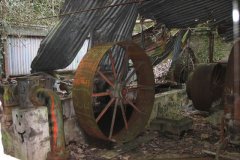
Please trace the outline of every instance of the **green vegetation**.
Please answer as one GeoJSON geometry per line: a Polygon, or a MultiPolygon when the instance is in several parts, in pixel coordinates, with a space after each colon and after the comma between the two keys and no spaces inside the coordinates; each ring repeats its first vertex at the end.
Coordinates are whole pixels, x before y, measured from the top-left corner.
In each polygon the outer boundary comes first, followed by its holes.
{"type": "MultiPolygon", "coordinates": [[[[193,34],[190,39],[190,46],[193,50],[197,58],[199,63],[205,63],[209,62],[208,56],[209,42],[208,34],[206,33],[199,34],[199,33],[197,34],[193,34]]],[[[214,44],[214,55],[213,59],[215,63],[216,62],[223,59],[226,59],[230,53],[231,47],[232,47],[232,43],[227,43],[222,40],[222,38],[215,33],[214,44]]]]}
{"type": "Polygon", "coordinates": [[[60,7],[62,4],[64,0],[2,0],[1,3],[1,15],[5,14],[4,15],[4,17],[1,17],[5,19],[6,23],[11,23],[19,25],[26,24],[42,25],[46,25],[48,26],[53,25],[57,22],[58,18],[42,19],[40,18],[47,17],[56,16],[58,15],[60,11],[60,7]]]}

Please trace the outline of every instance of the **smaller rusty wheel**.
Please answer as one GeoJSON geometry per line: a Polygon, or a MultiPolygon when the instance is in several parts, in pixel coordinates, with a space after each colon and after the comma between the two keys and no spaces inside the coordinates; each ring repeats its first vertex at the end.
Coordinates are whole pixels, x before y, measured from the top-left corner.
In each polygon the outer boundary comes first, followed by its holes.
{"type": "Polygon", "coordinates": [[[152,66],[149,59],[142,49],[132,42],[122,42],[112,45],[103,45],[94,47],[85,55],[78,68],[75,76],[73,92],[73,101],[77,117],[81,126],[88,135],[104,140],[119,142],[125,142],[130,140],[142,131],[148,120],[153,107],[154,95],[154,82],[152,66]]]}

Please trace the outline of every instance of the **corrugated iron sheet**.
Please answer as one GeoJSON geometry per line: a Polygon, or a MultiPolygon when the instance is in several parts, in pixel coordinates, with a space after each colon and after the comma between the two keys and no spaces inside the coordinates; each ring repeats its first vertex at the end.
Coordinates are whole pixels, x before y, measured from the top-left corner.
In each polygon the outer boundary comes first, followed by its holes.
{"type": "MultiPolygon", "coordinates": [[[[102,18],[102,20],[98,22],[92,36],[93,36],[93,45],[110,42],[115,42],[127,40],[131,40],[132,38],[132,33],[138,13],[137,12],[137,5],[135,4],[131,5],[113,8],[109,8],[104,11],[102,18]]],[[[115,57],[116,66],[116,70],[119,70],[122,63],[122,62],[125,52],[123,49],[117,47],[112,50],[114,59],[115,57]]],[[[117,0],[118,4],[128,2],[128,0],[117,0]]],[[[110,5],[113,5],[117,2],[115,1],[110,5]]],[[[105,61],[104,64],[105,64],[109,63],[105,61]]],[[[108,59],[107,56],[106,59],[108,59]]]]}
{"type": "MultiPolygon", "coordinates": [[[[31,66],[34,71],[44,71],[60,69],[65,67],[70,64],[76,55],[77,52],[82,45],[87,36],[90,34],[92,34],[93,44],[105,42],[109,42],[130,39],[137,15],[137,4],[130,4],[128,5],[118,6],[110,8],[88,12],[83,12],[63,17],[58,24],[48,35],[43,41],[37,55],[33,61],[31,66]]],[[[64,8],[62,13],[74,12],[84,10],[96,8],[111,4],[118,4],[131,1],[127,0],[114,0],[110,1],[106,0],[69,0],[65,2],[64,8]]]]}
{"type": "Polygon", "coordinates": [[[7,53],[9,56],[7,60],[8,62],[7,61],[9,68],[9,75],[15,75],[13,76],[20,75],[29,74],[31,69],[30,66],[31,63],[33,59],[36,55],[38,49],[42,38],[36,38],[38,37],[32,38],[28,38],[20,37],[22,38],[12,37],[8,37],[7,41],[8,47],[8,53],[7,53]]]}
{"type": "Polygon", "coordinates": [[[163,23],[165,24],[169,27],[181,28],[194,26],[200,23],[203,23],[212,20],[212,22],[221,22],[227,17],[231,17],[232,5],[232,1],[228,0],[152,0],[149,2],[147,2],[140,6],[139,11],[140,13],[146,17],[157,20],[159,23],[163,23]]]}
{"type": "MultiPolygon", "coordinates": [[[[99,19],[100,13],[99,11],[93,11],[91,12],[84,12],[63,17],[59,22],[50,32],[47,36],[42,42],[37,55],[32,62],[31,67],[33,71],[46,71],[60,69],[67,67],[73,60],[82,46],[85,40],[89,34],[93,29],[96,23],[99,19]]],[[[69,0],[66,1],[63,9],[63,13],[80,11],[80,10],[93,8],[100,7],[106,4],[107,0],[69,0]]]]}
{"type": "Polygon", "coordinates": [[[141,5],[138,10],[140,14],[147,18],[149,18],[157,21],[157,23],[164,24],[169,28],[181,28],[194,27],[198,24],[203,23],[207,23],[214,27],[219,26],[216,28],[220,28],[223,26],[225,31],[222,35],[228,40],[232,40],[233,35],[232,30],[232,0],[152,0],[147,2],[146,2],[141,5]]]}
{"type": "MultiPolygon", "coordinates": [[[[34,71],[46,71],[60,69],[65,67],[71,63],[87,36],[90,34],[93,44],[94,45],[99,43],[126,40],[131,38],[132,30],[137,17],[137,11],[144,17],[156,20],[157,23],[161,24],[166,24],[167,27],[172,28],[182,28],[193,27],[200,23],[208,23],[214,26],[218,26],[220,24],[226,24],[227,28],[226,29],[228,34],[231,34],[232,27],[231,21],[232,1],[228,0],[147,0],[141,3],[124,5],[98,10],[94,10],[87,12],[80,12],[83,10],[98,8],[111,4],[119,4],[127,2],[133,2],[130,0],[66,0],[61,13],[69,13],[78,11],[79,13],[62,17],[62,18],[58,24],[48,35],[43,41],[37,55],[32,62],[31,66],[34,71]]],[[[227,37],[232,37],[231,35],[227,37]]]]}
{"type": "MultiPolygon", "coordinates": [[[[138,12],[137,11],[137,5],[135,4],[131,4],[133,5],[129,5],[118,7],[109,8],[105,10],[104,11],[100,21],[98,21],[95,28],[94,29],[93,38],[94,44],[108,42],[121,41],[126,40],[130,40],[132,39],[132,35],[133,27],[134,27],[138,12]]],[[[111,5],[118,4],[122,4],[130,1],[128,0],[114,0],[111,5]]]]}
{"type": "Polygon", "coordinates": [[[70,65],[67,67],[63,69],[58,70],[61,71],[75,71],[77,68],[84,55],[87,53],[89,41],[88,39],[86,40],[85,41],[83,45],[77,54],[77,55],[70,65]]]}
{"type": "MultiPolygon", "coordinates": [[[[41,37],[17,37],[9,36],[7,40],[8,48],[8,52],[7,54],[9,55],[8,62],[7,62],[9,66],[9,75],[14,76],[30,74],[31,70],[30,66],[32,61],[37,54],[38,49],[43,38],[41,37]]],[[[87,51],[88,45],[88,40],[86,40],[83,45],[83,47],[82,47],[73,61],[67,68],[61,70],[61,71],[65,71],[76,70],[77,67],[80,61],[87,51]]]]}

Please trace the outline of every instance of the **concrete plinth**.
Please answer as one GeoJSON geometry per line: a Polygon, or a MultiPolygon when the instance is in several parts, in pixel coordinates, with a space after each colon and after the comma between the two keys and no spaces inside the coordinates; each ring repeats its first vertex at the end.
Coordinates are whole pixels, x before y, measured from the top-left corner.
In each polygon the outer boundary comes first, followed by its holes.
{"type": "Polygon", "coordinates": [[[153,110],[150,118],[150,122],[155,119],[158,118],[163,118],[168,119],[179,120],[185,117],[182,112],[183,112],[183,107],[192,104],[191,100],[188,99],[187,96],[185,89],[175,89],[173,90],[161,93],[155,95],[155,98],[153,110]]]}
{"type": "Polygon", "coordinates": [[[176,89],[174,90],[173,90],[158,94],[155,95],[155,100],[153,109],[149,123],[151,129],[160,131],[161,132],[169,132],[174,134],[179,135],[184,131],[191,129],[192,125],[192,120],[184,116],[183,111],[183,107],[191,104],[191,102],[187,97],[187,95],[185,89],[176,89]]]}
{"type": "Polygon", "coordinates": [[[47,156],[47,154],[50,150],[49,126],[48,119],[48,112],[47,107],[27,108],[21,108],[17,107],[19,108],[14,108],[12,112],[13,122],[14,134],[15,138],[14,143],[14,156],[22,160],[45,160],[47,156]]]}

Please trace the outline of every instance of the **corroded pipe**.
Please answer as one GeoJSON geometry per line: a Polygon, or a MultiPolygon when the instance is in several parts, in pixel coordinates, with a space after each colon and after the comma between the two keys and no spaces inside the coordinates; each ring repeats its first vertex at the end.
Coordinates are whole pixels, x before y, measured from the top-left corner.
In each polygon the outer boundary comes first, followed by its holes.
{"type": "Polygon", "coordinates": [[[41,88],[37,87],[33,87],[31,91],[30,97],[29,97],[32,103],[36,106],[40,106],[44,105],[48,107],[48,111],[50,116],[50,123],[49,121],[51,140],[50,138],[51,150],[48,154],[47,160],[51,160],[55,159],[62,160],[67,159],[68,156],[65,150],[65,139],[64,135],[63,118],[63,113],[60,99],[56,93],[49,89],[41,88]]]}

